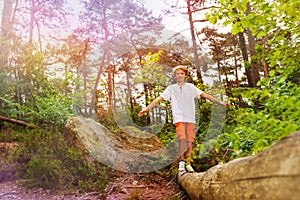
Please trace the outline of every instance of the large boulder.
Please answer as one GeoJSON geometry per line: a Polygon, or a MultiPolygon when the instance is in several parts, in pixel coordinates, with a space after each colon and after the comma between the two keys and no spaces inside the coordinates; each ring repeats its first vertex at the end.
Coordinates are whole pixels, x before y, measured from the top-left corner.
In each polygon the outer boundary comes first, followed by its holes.
{"type": "Polygon", "coordinates": [[[88,158],[90,159],[99,161],[117,170],[128,172],[137,173],[154,171],[165,167],[168,163],[163,162],[163,158],[167,156],[168,153],[159,139],[154,135],[144,131],[142,131],[137,128],[132,126],[124,127],[112,132],[102,125],[94,120],[89,118],[77,117],[69,118],[65,125],[65,137],[69,144],[85,153],[88,158]]]}
{"type": "Polygon", "coordinates": [[[297,132],[286,137],[265,151],[253,156],[237,159],[223,165],[218,165],[211,168],[206,172],[200,173],[182,173],[178,174],[178,181],[192,199],[207,200],[239,200],[243,199],[278,200],[296,200],[300,199],[300,131],[297,132]]]}

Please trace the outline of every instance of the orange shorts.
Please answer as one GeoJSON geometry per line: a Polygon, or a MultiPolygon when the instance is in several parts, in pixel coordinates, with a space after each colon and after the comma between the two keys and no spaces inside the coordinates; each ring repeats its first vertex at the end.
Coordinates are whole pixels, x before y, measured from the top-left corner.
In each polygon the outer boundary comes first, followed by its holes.
{"type": "Polygon", "coordinates": [[[176,133],[178,141],[179,140],[185,140],[189,142],[194,142],[195,140],[195,124],[193,123],[177,122],[175,125],[176,129],[176,133]]]}

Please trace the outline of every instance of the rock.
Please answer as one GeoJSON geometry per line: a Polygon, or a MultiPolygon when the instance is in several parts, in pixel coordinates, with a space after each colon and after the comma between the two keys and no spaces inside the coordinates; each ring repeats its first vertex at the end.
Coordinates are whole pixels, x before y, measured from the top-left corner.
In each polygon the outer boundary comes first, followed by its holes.
{"type": "Polygon", "coordinates": [[[70,145],[86,153],[89,159],[99,161],[117,170],[126,172],[139,173],[154,171],[162,168],[168,165],[162,158],[166,157],[168,153],[163,145],[155,135],[142,131],[135,127],[123,127],[111,133],[107,128],[92,119],[80,117],[74,117],[69,119],[68,119],[65,125],[65,137],[70,145]]]}
{"type": "Polygon", "coordinates": [[[178,181],[192,199],[206,200],[239,200],[243,199],[284,200],[295,200],[300,198],[300,131],[297,132],[286,137],[265,151],[253,156],[237,159],[223,165],[218,165],[209,169],[207,172],[199,173],[180,173],[178,176],[178,181]]]}

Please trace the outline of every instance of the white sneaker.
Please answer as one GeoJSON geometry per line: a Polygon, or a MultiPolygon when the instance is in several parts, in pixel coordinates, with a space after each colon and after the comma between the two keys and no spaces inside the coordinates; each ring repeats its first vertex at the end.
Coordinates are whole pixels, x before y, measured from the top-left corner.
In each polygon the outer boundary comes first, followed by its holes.
{"type": "Polygon", "coordinates": [[[191,165],[189,164],[187,165],[186,166],[186,170],[189,172],[195,172],[191,165]]]}
{"type": "Polygon", "coordinates": [[[183,172],[181,171],[186,171],[185,168],[185,162],[184,161],[180,161],[179,164],[179,166],[178,171],[183,172]]]}

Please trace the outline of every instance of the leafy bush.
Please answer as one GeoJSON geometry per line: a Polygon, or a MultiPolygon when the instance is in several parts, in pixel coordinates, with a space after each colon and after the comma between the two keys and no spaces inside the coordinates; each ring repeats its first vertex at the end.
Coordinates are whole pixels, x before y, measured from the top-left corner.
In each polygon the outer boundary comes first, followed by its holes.
{"type": "Polygon", "coordinates": [[[63,163],[58,160],[54,160],[53,158],[44,158],[39,155],[36,156],[31,158],[28,163],[27,163],[22,176],[24,182],[27,183],[27,186],[32,187],[41,187],[47,189],[56,188],[61,185],[62,185],[62,183],[58,183],[63,179],[64,173],[61,173],[63,169],[62,163],[63,165],[63,163]]]}
{"type": "Polygon", "coordinates": [[[6,112],[2,115],[12,118],[23,120],[29,123],[39,126],[49,128],[49,127],[62,128],[65,121],[67,119],[73,115],[72,104],[71,100],[67,98],[57,94],[52,96],[44,97],[36,97],[34,102],[32,104],[28,104],[21,105],[18,103],[16,103],[12,100],[0,96],[0,101],[5,105],[5,109],[1,109],[1,111],[6,112]]]}
{"type": "Polygon", "coordinates": [[[175,139],[176,139],[176,136],[175,127],[173,123],[166,123],[163,128],[162,127],[156,135],[160,138],[160,139],[163,144],[166,145],[168,144],[175,139]]]}
{"type": "Polygon", "coordinates": [[[216,149],[219,150],[223,148],[233,149],[232,158],[250,155],[260,152],[277,142],[285,136],[300,129],[300,121],[299,117],[300,109],[300,88],[296,85],[292,83],[278,80],[271,86],[268,84],[278,78],[277,76],[273,79],[263,79],[259,84],[264,84],[265,88],[260,90],[256,89],[250,89],[239,91],[236,94],[243,94],[244,99],[249,106],[248,108],[238,108],[236,112],[236,116],[230,125],[226,126],[223,133],[219,138],[216,149]]]}
{"type": "Polygon", "coordinates": [[[63,126],[65,120],[72,116],[72,104],[71,100],[67,98],[60,95],[56,95],[54,96],[50,96],[46,98],[40,97],[36,97],[35,106],[29,107],[27,107],[27,113],[30,113],[31,118],[30,118],[32,122],[45,126],[45,125],[50,126],[54,126],[58,128],[63,126]]]}

